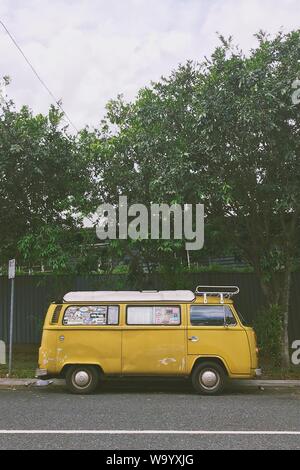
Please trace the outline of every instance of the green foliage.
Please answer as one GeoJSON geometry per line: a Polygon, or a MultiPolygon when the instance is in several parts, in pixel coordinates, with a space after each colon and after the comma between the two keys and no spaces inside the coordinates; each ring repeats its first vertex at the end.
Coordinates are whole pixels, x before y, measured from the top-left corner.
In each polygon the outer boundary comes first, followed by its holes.
{"type": "MultiPolygon", "coordinates": [[[[167,77],[141,90],[133,103],[125,103],[122,96],[108,104],[106,118],[100,131],[82,136],[89,142],[89,154],[99,181],[98,194],[116,204],[120,193],[127,195],[130,203],[139,202],[148,205],[152,202],[204,203],[210,232],[206,232],[205,253],[229,250],[239,254],[252,266],[259,278],[267,304],[278,303],[287,318],[288,311],[289,284],[281,280],[287,278],[300,254],[300,138],[300,108],[292,103],[292,83],[300,75],[300,29],[287,34],[280,32],[273,38],[262,32],[257,33],[258,46],[246,55],[233,44],[232,38],[220,37],[220,44],[209,59],[200,64],[189,62],[180,66],[167,77]]],[[[131,268],[136,277],[141,271],[139,264],[156,261],[160,267],[176,270],[178,265],[187,261],[184,247],[172,242],[161,241],[156,244],[144,243],[139,246],[139,258],[131,251],[133,261],[131,268]]],[[[204,252],[190,254],[195,263],[204,252]]],[[[287,337],[287,320],[282,338],[287,337]]],[[[287,347],[284,361],[288,361],[287,347]]]]}
{"type": "Polygon", "coordinates": [[[205,79],[199,93],[199,113],[203,113],[199,130],[199,144],[207,158],[208,172],[207,184],[213,217],[220,215],[219,222],[225,231],[230,231],[233,240],[264,281],[269,284],[273,274],[289,267],[290,261],[299,251],[299,210],[300,204],[299,109],[293,105],[291,98],[291,83],[299,73],[300,32],[296,31],[286,35],[279,33],[273,40],[261,32],[257,36],[260,45],[247,57],[240,51],[234,48],[231,41],[222,41],[222,46],[215,51],[211,60],[204,65],[205,79]]]}
{"type": "MultiPolygon", "coordinates": [[[[107,115],[98,131],[81,133],[82,149],[86,147],[99,182],[97,186],[97,201],[104,199],[117,204],[119,194],[127,194],[130,203],[139,202],[148,205],[152,202],[204,203],[207,217],[205,247],[202,253],[192,253],[193,262],[208,254],[237,253],[253,266],[267,290],[273,285],[274,274],[287,268],[299,249],[300,177],[299,140],[299,108],[292,104],[292,82],[299,74],[300,31],[295,31],[285,35],[281,33],[272,38],[261,32],[257,34],[258,46],[247,56],[233,45],[232,38],[220,37],[220,45],[203,64],[188,62],[173,71],[170,76],[140,90],[136,100],[127,104],[121,96],[107,105],[107,115]]],[[[145,243],[140,262],[158,260],[160,265],[187,261],[184,248],[173,242],[145,243]],[[168,252],[174,256],[165,256],[168,252]]],[[[277,287],[271,290],[273,296],[279,291],[277,287]]]]}
{"type": "Polygon", "coordinates": [[[43,262],[55,270],[67,265],[67,257],[71,255],[57,242],[62,239],[62,233],[68,237],[68,232],[77,230],[82,224],[82,213],[86,213],[86,202],[88,198],[90,183],[90,172],[87,158],[80,154],[76,138],[68,134],[62,123],[63,116],[59,110],[52,105],[47,116],[35,115],[25,105],[18,112],[10,100],[0,106],[0,222],[1,226],[0,243],[0,260],[4,262],[11,257],[16,257],[21,265],[25,260],[31,264],[43,262]]]}
{"type": "Polygon", "coordinates": [[[257,334],[258,341],[258,345],[260,349],[260,355],[263,360],[267,361],[269,367],[279,367],[281,363],[281,350],[282,328],[282,315],[280,306],[276,305],[272,305],[261,310],[257,315],[254,327],[257,334]]]}
{"type": "Polygon", "coordinates": [[[0,118],[0,155],[1,257],[20,256],[32,264],[38,260],[58,271],[111,272],[125,258],[129,259],[129,270],[136,276],[141,275],[145,266],[151,271],[159,269],[175,271],[188,262],[183,242],[154,240],[136,241],[116,241],[99,250],[90,236],[77,235],[83,220],[74,215],[93,213],[101,202],[117,203],[120,194],[126,195],[130,203],[205,203],[206,219],[205,250],[190,253],[191,262],[197,264],[204,256],[235,254],[247,261],[258,275],[268,300],[279,303],[280,281],[277,273],[292,269],[294,261],[300,256],[300,170],[299,107],[292,104],[292,83],[300,74],[300,30],[285,35],[281,32],[272,38],[261,32],[257,35],[258,45],[247,56],[234,46],[232,38],[220,37],[220,44],[210,58],[199,64],[189,61],[158,81],[140,90],[135,100],[129,104],[120,96],[108,103],[106,116],[98,130],[83,129],[77,137],[71,137],[62,126],[62,115],[52,106],[47,116],[35,116],[25,107],[17,113],[11,102],[2,107],[0,118]]]}

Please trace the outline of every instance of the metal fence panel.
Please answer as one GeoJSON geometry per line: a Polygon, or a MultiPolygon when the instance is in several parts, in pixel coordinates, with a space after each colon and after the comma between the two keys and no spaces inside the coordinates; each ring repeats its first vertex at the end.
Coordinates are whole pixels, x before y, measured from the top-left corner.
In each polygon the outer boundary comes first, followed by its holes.
{"type": "MultiPolygon", "coordinates": [[[[235,304],[247,320],[252,323],[263,305],[263,296],[257,279],[253,273],[236,273],[202,272],[204,273],[158,274],[147,274],[133,278],[123,274],[115,275],[65,276],[36,275],[32,276],[17,276],[15,283],[15,314],[14,343],[40,343],[42,327],[46,311],[50,302],[61,299],[65,293],[71,290],[106,290],[165,289],[188,289],[195,290],[196,285],[236,285],[240,287],[240,293],[235,300],[235,304]]],[[[300,339],[300,272],[293,273],[290,306],[289,333],[291,342],[295,339],[300,339]]],[[[0,338],[7,342],[9,325],[9,306],[10,284],[7,277],[0,276],[0,338]]]]}

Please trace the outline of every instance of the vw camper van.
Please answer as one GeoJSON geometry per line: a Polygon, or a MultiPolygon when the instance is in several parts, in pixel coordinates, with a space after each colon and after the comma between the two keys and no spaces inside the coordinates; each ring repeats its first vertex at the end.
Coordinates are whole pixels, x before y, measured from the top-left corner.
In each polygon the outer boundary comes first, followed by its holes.
{"type": "Polygon", "coordinates": [[[234,306],[232,297],[240,291],[235,287],[213,287],[199,286],[195,292],[182,290],[170,291],[108,291],[70,292],[64,296],[63,302],[51,304],[46,315],[39,354],[39,368],[36,373],[36,377],[43,378],[58,377],[65,378],[68,389],[73,393],[86,394],[94,391],[103,377],[153,376],[190,378],[197,393],[209,395],[220,393],[229,379],[248,379],[259,375],[256,340],[253,329],[245,325],[234,306]]]}

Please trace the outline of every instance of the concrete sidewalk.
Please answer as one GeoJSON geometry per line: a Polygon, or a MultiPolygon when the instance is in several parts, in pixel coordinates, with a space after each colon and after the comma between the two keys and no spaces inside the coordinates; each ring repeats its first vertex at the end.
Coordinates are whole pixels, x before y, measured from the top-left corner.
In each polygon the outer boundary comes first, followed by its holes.
{"type": "MultiPolygon", "coordinates": [[[[0,378],[0,389],[24,389],[34,387],[50,387],[65,386],[65,379],[54,379],[47,381],[31,378],[24,379],[10,378],[0,378]]],[[[246,388],[300,388],[300,380],[233,380],[229,383],[235,387],[246,388]]],[[[131,383],[127,379],[126,384],[131,383]]]]}

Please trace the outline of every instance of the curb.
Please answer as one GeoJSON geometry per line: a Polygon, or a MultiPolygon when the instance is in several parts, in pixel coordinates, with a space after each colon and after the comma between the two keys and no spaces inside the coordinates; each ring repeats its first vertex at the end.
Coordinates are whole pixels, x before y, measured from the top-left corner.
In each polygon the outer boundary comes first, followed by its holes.
{"type": "Polygon", "coordinates": [[[266,380],[259,379],[261,380],[232,380],[232,384],[236,386],[243,387],[253,387],[274,388],[294,388],[292,387],[300,388],[300,380],[266,380]]]}
{"type": "Polygon", "coordinates": [[[38,388],[48,386],[64,386],[65,384],[65,380],[59,379],[55,379],[47,381],[48,380],[42,380],[29,378],[25,379],[18,379],[2,378],[4,379],[0,379],[0,389],[13,389],[13,390],[17,389],[32,388],[30,387],[38,388]]]}
{"type": "MultiPolygon", "coordinates": [[[[42,380],[29,378],[22,379],[6,378],[2,378],[0,381],[0,389],[15,390],[17,389],[40,388],[51,386],[52,387],[60,387],[65,386],[65,380],[63,379],[42,380]]],[[[232,380],[231,384],[236,387],[242,388],[246,387],[249,388],[300,388],[300,380],[232,380]]]]}

